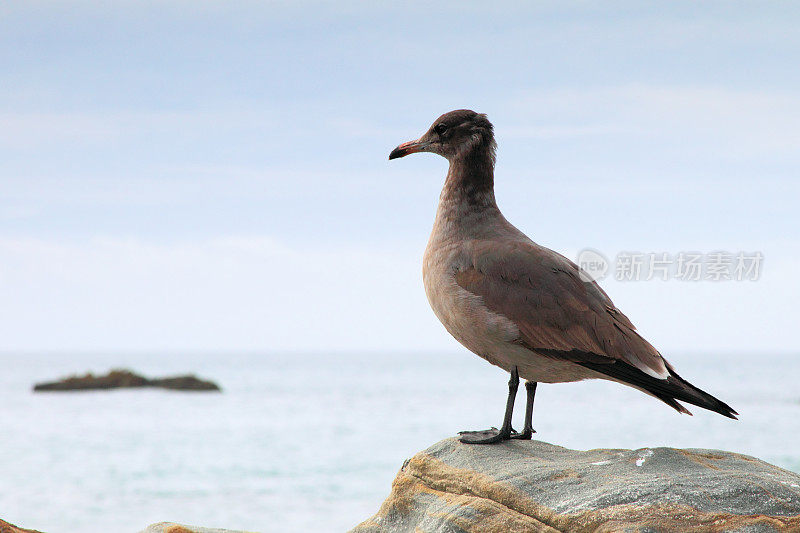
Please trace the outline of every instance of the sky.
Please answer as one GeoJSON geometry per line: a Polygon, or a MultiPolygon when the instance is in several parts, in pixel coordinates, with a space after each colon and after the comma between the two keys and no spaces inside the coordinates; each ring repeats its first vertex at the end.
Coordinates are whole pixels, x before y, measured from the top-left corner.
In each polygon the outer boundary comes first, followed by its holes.
{"type": "Polygon", "coordinates": [[[460,349],[431,313],[422,288],[421,261],[448,163],[431,153],[388,162],[390,149],[423,133],[440,113],[464,107],[489,114],[499,143],[495,193],[505,216],[534,240],[573,259],[587,246],[613,258],[622,252],[762,252],[764,261],[757,281],[601,281],[609,295],[666,357],[672,351],[796,351],[800,200],[800,5],[787,2],[554,2],[486,4],[482,2],[72,2],[8,1],[0,3],[0,351],[450,351],[460,349]]]}

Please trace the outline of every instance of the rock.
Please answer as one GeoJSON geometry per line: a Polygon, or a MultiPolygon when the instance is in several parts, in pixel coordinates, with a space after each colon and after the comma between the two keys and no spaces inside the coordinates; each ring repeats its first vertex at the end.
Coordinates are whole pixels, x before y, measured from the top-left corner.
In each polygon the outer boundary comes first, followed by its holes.
{"type": "MultiPolygon", "coordinates": [[[[169,522],[160,522],[162,523],[152,524],[139,533],[246,533],[246,532],[223,529],[209,528],[183,525],[169,522]]],[[[0,519],[0,533],[41,533],[40,531],[20,528],[4,521],[0,519]]]]}
{"type": "Polygon", "coordinates": [[[100,390],[120,388],[132,388],[155,387],[164,388],[172,390],[199,391],[221,391],[220,386],[210,381],[202,380],[193,375],[188,375],[154,379],[148,379],[129,370],[112,370],[107,374],[99,376],[88,373],[82,376],[73,375],[54,382],[37,383],[32,389],[37,392],[92,390],[100,390]]]}
{"type": "Polygon", "coordinates": [[[152,524],[139,533],[246,533],[244,532],[224,529],[220,529],[200,527],[183,525],[169,522],[162,522],[160,523],[152,524]]]}
{"type": "Polygon", "coordinates": [[[497,445],[465,445],[452,438],[440,442],[406,461],[393,482],[390,495],[375,515],[351,530],[356,533],[425,531],[430,532],[561,532],[748,532],[800,531],[800,476],[752,457],[726,451],[673,448],[572,450],[539,441],[512,441],[497,445]]]}
{"type": "Polygon", "coordinates": [[[172,390],[195,391],[220,391],[219,386],[212,382],[199,379],[193,375],[179,376],[164,378],[151,379],[147,386],[155,387],[159,387],[172,390]]]}
{"type": "Polygon", "coordinates": [[[42,533],[35,530],[21,528],[19,527],[4,521],[0,519],[0,533],[42,533]]]}

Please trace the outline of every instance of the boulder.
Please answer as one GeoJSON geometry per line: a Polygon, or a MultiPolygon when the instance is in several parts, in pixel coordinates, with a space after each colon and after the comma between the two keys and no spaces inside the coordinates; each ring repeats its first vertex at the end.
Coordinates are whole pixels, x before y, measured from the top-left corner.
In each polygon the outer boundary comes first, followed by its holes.
{"type": "Polygon", "coordinates": [[[104,375],[95,375],[91,373],[70,376],[57,381],[34,384],[33,391],[38,392],[52,392],[90,390],[101,390],[121,388],[135,388],[154,387],[174,390],[197,391],[220,391],[220,387],[213,382],[200,379],[193,375],[187,375],[163,378],[150,379],[128,370],[115,369],[104,375]]]}
{"type": "Polygon", "coordinates": [[[452,438],[440,442],[406,461],[396,476],[389,495],[376,514],[351,530],[356,533],[425,531],[430,532],[620,532],[757,532],[800,531],[800,476],[750,456],[718,450],[662,448],[573,450],[539,441],[511,441],[496,445],[465,445],[452,438]]]}

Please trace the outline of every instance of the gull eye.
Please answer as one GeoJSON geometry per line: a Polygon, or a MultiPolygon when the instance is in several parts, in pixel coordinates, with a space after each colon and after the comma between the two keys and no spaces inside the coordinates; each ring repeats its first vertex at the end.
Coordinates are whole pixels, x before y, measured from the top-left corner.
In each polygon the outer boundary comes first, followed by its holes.
{"type": "Polygon", "coordinates": [[[434,132],[435,132],[440,135],[444,133],[448,128],[447,124],[442,123],[438,123],[434,128],[434,132]]]}

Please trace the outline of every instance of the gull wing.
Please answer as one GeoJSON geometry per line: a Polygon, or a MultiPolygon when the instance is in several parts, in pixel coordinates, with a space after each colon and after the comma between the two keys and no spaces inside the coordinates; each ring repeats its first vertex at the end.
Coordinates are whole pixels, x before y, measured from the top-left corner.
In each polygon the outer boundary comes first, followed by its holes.
{"type": "Polygon", "coordinates": [[[641,389],[655,396],[679,411],[689,413],[675,398],[715,411],[732,418],[735,413],[729,406],[680,378],[652,345],[636,332],[634,325],[615,305],[595,281],[582,281],[578,266],[560,254],[529,241],[471,241],[464,246],[464,260],[454,274],[458,285],[481,298],[488,309],[511,320],[519,329],[519,344],[542,356],[570,361],[641,389]]]}

